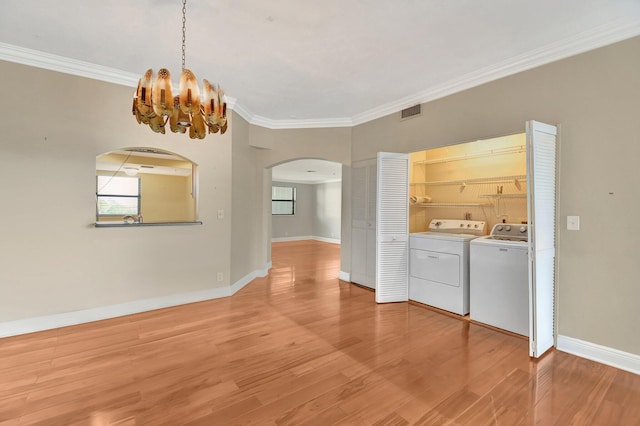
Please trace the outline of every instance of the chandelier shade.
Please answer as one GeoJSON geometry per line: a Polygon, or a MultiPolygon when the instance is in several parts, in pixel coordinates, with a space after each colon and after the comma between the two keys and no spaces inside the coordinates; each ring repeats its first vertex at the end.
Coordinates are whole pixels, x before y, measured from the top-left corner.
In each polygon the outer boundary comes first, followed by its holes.
{"type": "Polygon", "coordinates": [[[186,133],[188,128],[190,139],[204,139],[207,133],[217,133],[224,134],[227,129],[226,103],[223,92],[218,84],[217,88],[207,80],[203,80],[203,90],[201,94],[197,79],[191,70],[185,68],[186,1],[183,0],[182,53],[182,70],[180,78],[178,94],[174,97],[170,72],[166,68],[159,69],[154,82],[152,69],[147,70],[139,81],[138,86],[133,98],[132,112],[139,124],[146,124],[156,133],[165,134],[166,124],[169,123],[169,129],[174,133],[186,133]]]}

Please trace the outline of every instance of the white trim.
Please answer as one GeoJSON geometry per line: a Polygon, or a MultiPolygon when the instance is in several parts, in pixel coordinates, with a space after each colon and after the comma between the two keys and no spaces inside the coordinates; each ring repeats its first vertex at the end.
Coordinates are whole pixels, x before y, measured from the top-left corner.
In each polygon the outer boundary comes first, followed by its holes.
{"type": "Polygon", "coordinates": [[[4,43],[0,43],[0,59],[12,62],[64,73],[68,74],[131,87],[137,87],[141,75],[138,75],[113,68],[106,67],[91,63],[51,54],[4,43]]]}
{"type": "Polygon", "coordinates": [[[295,236],[293,237],[279,237],[273,238],[272,236],[272,242],[280,242],[299,241],[308,240],[312,240],[315,238],[312,236],[295,236]]]}
{"type": "Polygon", "coordinates": [[[640,22],[622,23],[617,21],[613,23],[585,31],[571,38],[564,39],[520,55],[508,59],[501,62],[472,72],[424,91],[405,97],[353,116],[352,119],[354,126],[368,122],[397,112],[420,103],[425,103],[487,83],[495,80],[601,47],[636,36],[640,34],[640,22]]]}
{"type": "Polygon", "coordinates": [[[271,261],[267,262],[262,269],[256,271],[257,277],[264,277],[268,275],[269,273],[269,271],[272,267],[273,266],[271,261]]]}
{"type": "Polygon", "coordinates": [[[230,104],[228,98],[227,101],[227,107],[232,110],[238,114],[246,121],[251,124],[253,124],[254,114],[251,113],[251,112],[241,105],[237,103],[237,99],[233,98],[233,104],[230,104]]]}
{"type": "Polygon", "coordinates": [[[256,278],[263,277],[267,276],[272,266],[272,262],[268,262],[268,263],[262,267],[264,268],[253,271],[231,285],[230,295],[233,295],[256,278]]]}
{"type": "Polygon", "coordinates": [[[317,241],[330,243],[337,244],[341,244],[341,240],[340,239],[321,237],[316,236],[312,237],[312,239],[317,241]]]}
{"type": "Polygon", "coordinates": [[[350,273],[342,271],[340,271],[339,274],[338,278],[343,281],[347,282],[351,282],[350,277],[350,273]]]}
{"type": "Polygon", "coordinates": [[[294,236],[292,237],[278,237],[272,238],[272,242],[283,242],[298,241],[313,240],[330,243],[337,244],[341,243],[340,239],[329,238],[316,236],[294,236]]]}
{"type": "MultiPolygon", "coordinates": [[[[468,74],[418,93],[402,98],[350,117],[342,117],[318,119],[301,119],[277,120],[253,114],[245,107],[237,103],[236,99],[227,96],[228,108],[236,112],[248,122],[252,124],[272,129],[291,129],[335,127],[350,127],[365,123],[415,105],[431,101],[489,82],[555,61],[640,35],[640,21],[617,21],[585,31],[570,38],[564,39],[468,74]]],[[[132,87],[136,87],[140,76],[132,73],[4,43],[0,43],[0,60],[8,61],[132,87]]]]}
{"type": "Polygon", "coordinates": [[[315,128],[326,128],[351,127],[355,124],[352,119],[347,117],[343,117],[320,119],[303,119],[277,120],[271,119],[261,116],[253,115],[250,123],[252,124],[271,129],[292,129],[315,128]]]}
{"type": "Polygon", "coordinates": [[[172,295],[156,298],[140,300],[121,304],[98,307],[89,309],[11,321],[0,324],[0,338],[74,325],[113,318],[128,315],[185,304],[230,296],[230,287],[226,286],[207,290],[172,295]]]}
{"type": "Polygon", "coordinates": [[[640,355],[633,354],[593,343],[562,335],[557,335],[557,349],[574,355],[614,367],[640,375],[640,355]]]}
{"type": "Polygon", "coordinates": [[[261,269],[254,271],[242,278],[232,285],[210,289],[141,300],[120,304],[99,307],[76,311],[17,320],[0,323],[0,338],[13,336],[63,327],[124,316],[149,311],[197,302],[227,297],[231,296],[256,278],[266,276],[272,265],[270,261],[261,269]]]}

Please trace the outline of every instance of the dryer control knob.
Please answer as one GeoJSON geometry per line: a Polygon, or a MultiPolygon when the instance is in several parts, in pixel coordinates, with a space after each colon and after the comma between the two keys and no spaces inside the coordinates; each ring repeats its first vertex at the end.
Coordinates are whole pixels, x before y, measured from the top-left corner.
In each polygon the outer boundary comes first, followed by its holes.
{"type": "Polygon", "coordinates": [[[500,224],[497,228],[498,231],[502,231],[503,230],[503,226],[501,225],[500,224]]]}
{"type": "Polygon", "coordinates": [[[461,228],[464,227],[464,224],[461,223],[460,226],[461,228]]]}
{"type": "Polygon", "coordinates": [[[474,227],[477,228],[479,227],[478,224],[475,224],[474,227]]]}
{"type": "Polygon", "coordinates": [[[505,228],[506,231],[511,231],[511,226],[507,225],[505,228]]]}
{"type": "Polygon", "coordinates": [[[523,226],[522,227],[521,226],[519,230],[520,232],[521,233],[525,233],[527,230],[527,228],[523,226]]]}

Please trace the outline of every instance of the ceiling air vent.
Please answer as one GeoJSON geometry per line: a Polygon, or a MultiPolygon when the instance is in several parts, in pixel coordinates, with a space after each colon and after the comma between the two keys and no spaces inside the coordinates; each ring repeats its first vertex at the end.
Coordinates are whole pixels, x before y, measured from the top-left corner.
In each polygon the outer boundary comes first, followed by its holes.
{"type": "Polygon", "coordinates": [[[417,105],[404,109],[401,112],[401,119],[406,119],[421,115],[421,104],[417,104],[417,105]]]}

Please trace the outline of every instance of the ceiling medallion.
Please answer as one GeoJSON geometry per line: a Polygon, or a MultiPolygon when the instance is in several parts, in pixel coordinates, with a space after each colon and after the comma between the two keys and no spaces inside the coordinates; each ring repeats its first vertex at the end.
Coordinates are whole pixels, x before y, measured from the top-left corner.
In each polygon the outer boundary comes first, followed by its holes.
{"type": "Polygon", "coordinates": [[[174,98],[169,70],[163,68],[159,70],[154,82],[153,79],[153,70],[149,69],[140,80],[134,97],[132,111],[138,123],[147,124],[154,132],[165,134],[165,128],[168,121],[171,132],[184,134],[189,128],[189,138],[194,139],[204,139],[207,133],[217,133],[224,134],[227,128],[226,104],[222,89],[211,84],[208,80],[204,79],[202,100],[197,80],[193,72],[185,67],[186,13],[186,0],[183,0],[182,17],[182,69],[179,86],[179,94],[174,98]]]}

